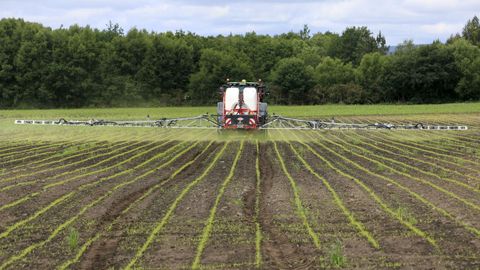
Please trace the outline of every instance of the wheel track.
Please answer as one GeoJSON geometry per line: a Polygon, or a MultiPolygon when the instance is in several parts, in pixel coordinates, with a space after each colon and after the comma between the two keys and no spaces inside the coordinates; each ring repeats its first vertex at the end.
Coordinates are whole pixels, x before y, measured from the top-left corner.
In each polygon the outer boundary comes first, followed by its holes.
{"type": "Polygon", "coordinates": [[[244,148],[244,140],[242,140],[228,175],[225,179],[220,188],[216,197],[213,205],[210,211],[209,217],[208,217],[197,248],[196,254],[194,260],[192,264],[192,269],[200,269],[201,259],[202,255],[205,248],[212,232],[214,222],[218,206],[225,192],[225,190],[234,177],[234,173],[237,167],[239,160],[244,148]]]}
{"type": "Polygon", "coordinates": [[[275,218],[271,208],[274,207],[268,199],[271,195],[275,179],[274,167],[271,161],[272,159],[268,157],[267,144],[259,144],[260,162],[260,166],[259,166],[261,178],[260,188],[261,192],[261,196],[259,200],[259,209],[260,213],[259,218],[259,222],[262,229],[262,252],[264,260],[264,268],[281,269],[302,268],[308,269],[312,265],[291,265],[291,258],[304,258],[304,256],[299,249],[298,246],[292,243],[284,232],[274,222],[275,218]]]}

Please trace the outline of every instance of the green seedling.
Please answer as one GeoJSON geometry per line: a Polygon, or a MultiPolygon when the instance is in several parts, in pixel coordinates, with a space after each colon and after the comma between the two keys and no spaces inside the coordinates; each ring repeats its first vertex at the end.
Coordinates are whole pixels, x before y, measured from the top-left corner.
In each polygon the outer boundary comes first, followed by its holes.
{"type": "Polygon", "coordinates": [[[418,222],[411,212],[405,207],[403,206],[401,206],[397,208],[396,212],[400,219],[408,222],[413,225],[417,224],[418,222]]]}
{"type": "Polygon", "coordinates": [[[70,250],[70,251],[74,251],[77,248],[79,240],[79,233],[76,229],[72,227],[69,232],[66,238],[67,243],[70,250]]]}
{"type": "Polygon", "coordinates": [[[346,259],[343,253],[343,246],[340,240],[338,240],[332,245],[331,246],[329,252],[329,257],[330,263],[333,267],[337,268],[341,268],[345,266],[346,264],[346,259]]]}

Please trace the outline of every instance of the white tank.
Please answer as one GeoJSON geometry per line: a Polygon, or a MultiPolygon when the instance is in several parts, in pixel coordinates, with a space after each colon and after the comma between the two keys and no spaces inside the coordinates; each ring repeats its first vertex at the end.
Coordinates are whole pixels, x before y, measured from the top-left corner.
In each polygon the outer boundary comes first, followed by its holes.
{"type": "Polygon", "coordinates": [[[233,110],[236,104],[237,105],[238,104],[239,90],[239,88],[235,87],[230,87],[226,89],[225,94],[225,109],[228,111],[233,110]]]}
{"type": "Polygon", "coordinates": [[[244,102],[247,108],[250,110],[256,111],[257,109],[257,92],[256,88],[252,87],[245,87],[243,91],[244,102]]]}

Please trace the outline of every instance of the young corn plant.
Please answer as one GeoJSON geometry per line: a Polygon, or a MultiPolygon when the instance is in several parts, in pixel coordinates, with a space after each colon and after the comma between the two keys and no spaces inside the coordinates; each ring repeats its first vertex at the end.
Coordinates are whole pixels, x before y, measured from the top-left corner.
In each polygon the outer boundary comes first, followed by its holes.
{"type": "Polygon", "coordinates": [[[401,219],[410,223],[415,226],[418,222],[416,218],[413,215],[406,207],[402,206],[401,206],[396,209],[397,214],[401,219]]]}
{"type": "Polygon", "coordinates": [[[338,240],[333,244],[331,246],[329,252],[329,259],[331,266],[335,267],[336,268],[341,268],[346,266],[346,258],[343,253],[343,246],[340,240],[338,240]]]}
{"type": "Polygon", "coordinates": [[[69,232],[66,238],[67,243],[70,250],[72,253],[77,248],[79,240],[79,233],[76,229],[72,227],[69,232]]]}

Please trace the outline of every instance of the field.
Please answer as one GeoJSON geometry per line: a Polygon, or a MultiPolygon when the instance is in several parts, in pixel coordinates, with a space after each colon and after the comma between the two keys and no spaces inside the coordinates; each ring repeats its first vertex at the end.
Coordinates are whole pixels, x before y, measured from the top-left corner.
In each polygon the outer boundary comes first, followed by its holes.
{"type": "Polygon", "coordinates": [[[147,114],[154,118],[162,116],[182,116],[213,112],[212,108],[98,109],[34,111],[30,110],[0,111],[0,269],[288,269],[358,268],[367,269],[480,269],[480,103],[465,104],[405,106],[350,106],[272,107],[271,111],[282,115],[320,119],[334,119],[354,123],[371,122],[460,124],[469,125],[469,131],[429,131],[333,130],[313,131],[271,130],[267,133],[235,132],[218,134],[216,130],[172,130],[149,128],[31,126],[12,125],[14,119],[98,118],[111,119],[144,119],[147,114]]]}

